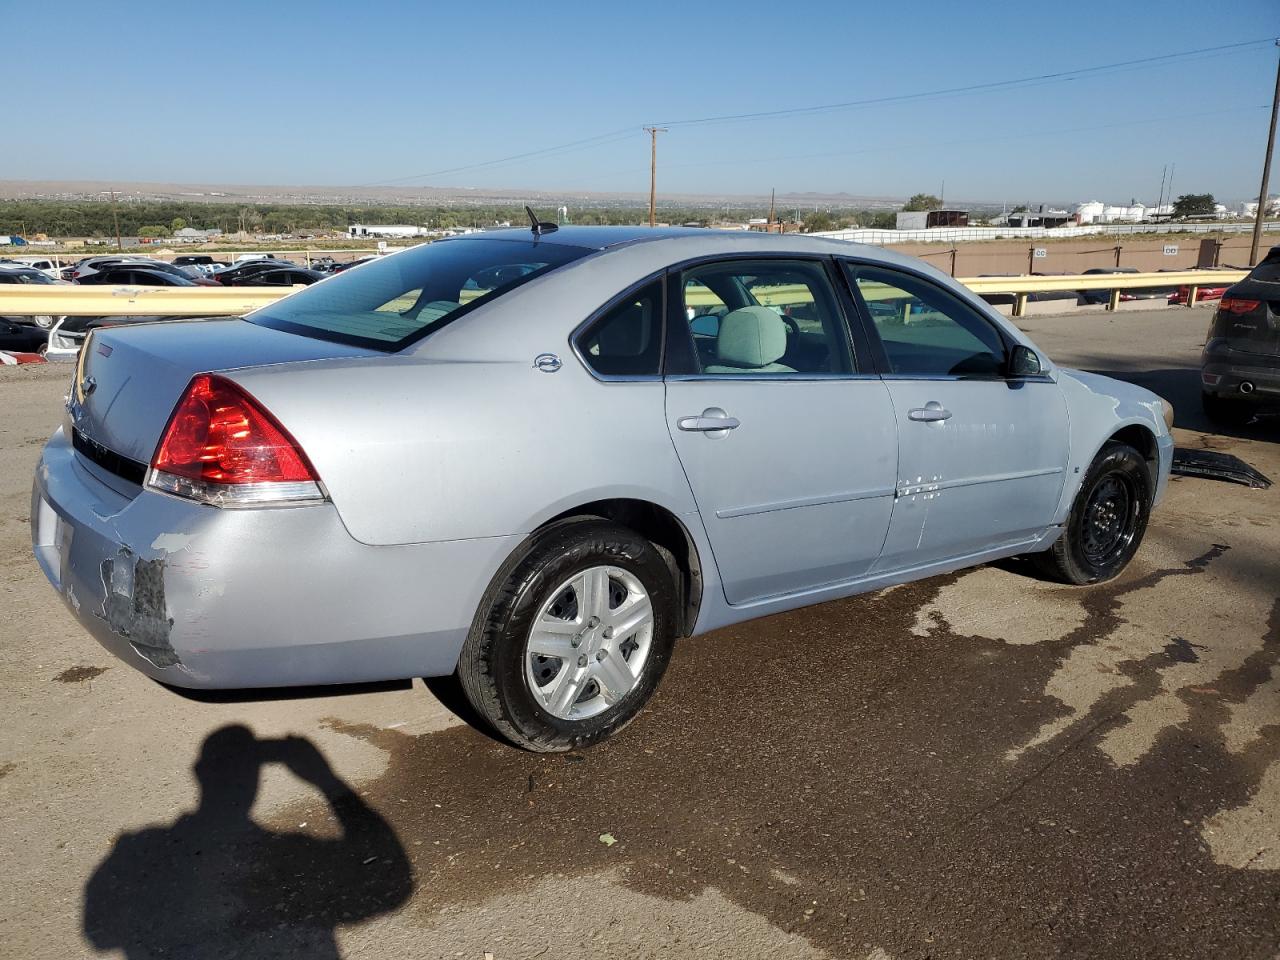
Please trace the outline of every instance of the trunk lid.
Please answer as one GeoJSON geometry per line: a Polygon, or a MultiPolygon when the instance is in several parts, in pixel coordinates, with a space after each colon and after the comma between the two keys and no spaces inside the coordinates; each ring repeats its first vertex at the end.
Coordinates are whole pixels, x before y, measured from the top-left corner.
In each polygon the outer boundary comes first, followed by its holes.
{"type": "Polygon", "coordinates": [[[372,355],[372,350],[282,332],[236,319],[170,321],[95,329],[81,350],[69,401],[67,425],[93,446],[139,463],[148,464],[176,403],[194,374],[301,361],[372,355]]]}
{"type": "Polygon", "coordinates": [[[1225,299],[1235,300],[1258,301],[1258,306],[1246,312],[1235,313],[1220,307],[1215,316],[1215,328],[1212,335],[1223,338],[1231,350],[1271,357],[1280,357],[1280,282],[1265,282],[1250,276],[1232,287],[1225,293],[1225,299]]]}

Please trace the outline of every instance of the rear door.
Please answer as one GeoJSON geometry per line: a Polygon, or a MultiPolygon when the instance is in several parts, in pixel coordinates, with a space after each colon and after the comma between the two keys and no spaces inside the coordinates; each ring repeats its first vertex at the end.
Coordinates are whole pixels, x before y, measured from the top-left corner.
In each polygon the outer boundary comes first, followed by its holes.
{"type": "Polygon", "coordinates": [[[867,369],[865,349],[854,352],[827,261],[795,259],[719,260],[671,275],[666,402],[668,428],[698,504],[729,603],[738,604],[854,579],[866,573],[879,555],[889,523],[896,477],[896,438],[889,392],[879,377],[867,369]]]}
{"type": "Polygon", "coordinates": [[[877,266],[846,263],[850,284],[874,335],[898,425],[899,453],[896,495],[889,535],[876,569],[882,571],[907,569],[1028,540],[1044,531],[1052,521],[1064,483],[1069,441],[1066,405],[1058,384],[1048,376],[1013,378],[1006,376],[1010,343],[992,321],[942,287],[920,276],[877,266]]]}

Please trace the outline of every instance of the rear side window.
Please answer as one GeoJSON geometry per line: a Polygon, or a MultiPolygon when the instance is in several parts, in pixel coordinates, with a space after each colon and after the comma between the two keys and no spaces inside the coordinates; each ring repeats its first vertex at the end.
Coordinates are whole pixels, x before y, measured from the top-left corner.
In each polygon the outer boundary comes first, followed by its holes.
{"type": "Polygon", "coordinates": [[[421,338],[477,306],[490,301],[536,277],[592,253],[590,249],[529,239],[482,238],[436,241],[344,271],[323,284],[316,284],[247,316],[251,322],[292,333],[384,350],[397,350],[421,338]]]}
{"type": "Polygon", "coordinates": [[[1268,254],[1250,273],[1247,279],[1265,282],[1280,282],[1280,247],[1268,254]]]}
{"type": "Polygon", "coordinates": [[[662,314],[664,287],[662,281],[656,281],[625,298],[607,311],[580,335],[577,341],[578,350],[584,361],[595,373],[605,376],[656,376],[661,372],[662,314]]]}
{"type": "Polygon", "coordinates": [[[771,259],[767,260],[733,260],[694,267],[680,275],[685,327],[692,347],[694,374],[718,376],[767,376],[844,374],[853,370],[848,333],[823,263],[811,261],[771,259]]]}

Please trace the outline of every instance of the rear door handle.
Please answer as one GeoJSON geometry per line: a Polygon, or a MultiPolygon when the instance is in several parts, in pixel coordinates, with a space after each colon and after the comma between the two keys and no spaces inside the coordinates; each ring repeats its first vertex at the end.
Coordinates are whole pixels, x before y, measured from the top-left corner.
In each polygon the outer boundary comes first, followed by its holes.
{"type": "Polygon", "coordinates": [[[908,416],[910,420],[922,422],[939,422],[952,418],[952,413],[936,401],[930,401],[922,408],[909,409],[908,416]]]}
{"type": "Polygon", "coordinates": [[[740,426],[740,421],[736,418],[728,416],[725,411],[717,407],[712,407],[703,411],[701,415],[678,418],[677,426],[681,431],[710,433],[717,432],[726,432],[740,426]]]}

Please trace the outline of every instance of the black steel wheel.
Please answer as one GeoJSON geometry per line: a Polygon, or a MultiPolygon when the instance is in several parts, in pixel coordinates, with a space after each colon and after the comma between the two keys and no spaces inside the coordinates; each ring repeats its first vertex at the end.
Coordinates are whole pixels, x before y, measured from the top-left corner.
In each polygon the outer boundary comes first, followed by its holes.
{"type": "Polygon", "coordinates": [[[1137,450],[1123,442],[1111,441],[1106,444],[1095,459],[1079,489],[1062,535],[1048,551],[1035,555],[1036,562],[1043,572],[1062,582],[1079,585],[1101,582],[1114,578],[1125,568],[1136,552],[1145,533],[1154,492],[1153,481],[1147,462],[1137,450]]]}

